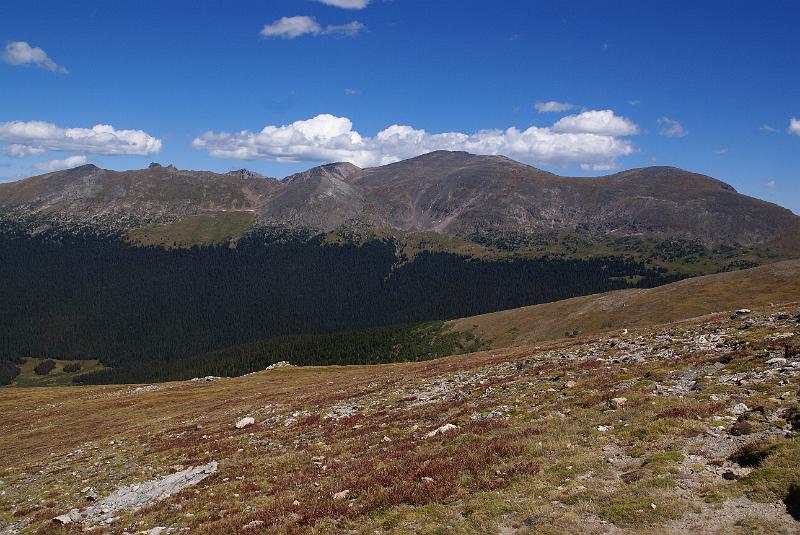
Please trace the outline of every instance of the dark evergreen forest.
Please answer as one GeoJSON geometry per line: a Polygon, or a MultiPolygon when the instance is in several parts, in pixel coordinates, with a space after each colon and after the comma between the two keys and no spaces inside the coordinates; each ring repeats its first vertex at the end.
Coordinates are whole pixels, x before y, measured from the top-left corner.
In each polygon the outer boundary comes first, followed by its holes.
{"type": "MultiPolygon", "coordinates": [[[[114,369],[114,375],[82,376],[84,381],[115,382],[177,378],[215,372],[232,376],[284,358],[298,363],[315,364],[385,361],[377,355],[385,349],[372,327],[415,324],[448,319],[628,287],[625,277],[633,277],[637,286],[653,286],[673,281],[675,277],[622,257],[582,259],[527,258],[487,261],[446,253],[422,253],[409,261],[400,261],[395,242],[374,240],[361,244],[327,244],[321,236],[251,232],[233,247],[223,246],[170,249],[134,246],[118,238],[87,233],[50,231],[32,235],[7,225],[0,230],[0,356],[2,375],[11,375],[19,358],[29,356],[70,359],[98,359],[114,369]],[[347,349],[363,342],[370,350],[347,349]],[[340,336],[313,336],[299,343],[303,335],[329,335],[335,333],[340,336]],[[226,362],[215,367],[214,357],[226,362]]],[[[391,353],[398,359],[423,358],[443,353],[429,330],[405,326],[394,333],[409,350],[391,353]]]]}

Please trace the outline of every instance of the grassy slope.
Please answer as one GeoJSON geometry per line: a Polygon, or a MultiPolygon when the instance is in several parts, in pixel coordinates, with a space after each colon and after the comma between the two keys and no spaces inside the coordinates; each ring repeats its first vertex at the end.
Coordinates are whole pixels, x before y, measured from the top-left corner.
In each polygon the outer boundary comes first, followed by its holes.
{"type": "Polygon", "coordinates": [[[11,384],[12,386],[25,387],[52,386],[57,386],[70,385],[73,377],[89,372],[99,370],[103,368],[97,360],[91,360],[71,361],[52,359],[55,363],[55,367],[49,374],[42,376],[36,374],[33,370],[36,365],[46,359],[34,358],[26,358],[25,364],[19,365],[20,373],[11,384]],[[81,370],[73,373],[65,373],[63,370],[64,366],[73,363],[81,363],[81,370]]]}
{"type": "Polygon", "coordinates": [[[760,266],[756,268],[689,279],[651,289],[632,289],[580,297],[556,302],[491,313],[452,321],[445,324],[454,331],[470,331],[493,347],[503,347],[562,337],[567,332],[591,333],[636,326],[650,325],[695,317],[715,312],[767,305],[771,303],[787,303],[800,301],[800,261],[794,260],[760,266]]]}
{"type": "Polygon", "coordinates": [[[248,211],[228,211],[226,212],[217,212],[187,217],[169,224],[148,226],[130,231],[129,238],[132,242],[142,245],[154,245],[172,247],[173,243],[178,247],[186,247],[194,245],[214,245],[237,240],[255,224],[255,213],[248,211]]]}
{"type": "Polygon", "coordinates": [[[800,483],[800,438],[785,438],[784,408],[798,406],[797,393],[781,381],[796,378],[798,370],[778,370],[765,364],[771,353],[783,351],[783,341],[770,342],[772,335],[800,330],[796,319],[775,320],[775,313],[796,310],[768,308],[753,314],[756,325],[744,331],[726,315],[630,333],[626,337],[570,340],[418,363],[365,366],[285,368],[233,379],[134,386],[1,390],[0,395],[0,524],[22,522],[23,533],[80,533],[79,527],[58,528],[49,519],[86,503],[81,489],[92,487],[103,497],[120,485],[148,480],[188,466],[219,460],[220,470],[197,487],[135,513],[123,514],[107,532],[141,532],[160,525],[203,535],[241,532],[339,534],[410,533],[519,534],[791,534],[798,528],[781,503],[791,485],[800,483]],[[751,473],[726,460],[739,444],[768,444],[772,454],[751,473]],[[742,401],[761,410],[744,415],[754,428],[749,436],[728,436],[727,429],[735,420],[727,410],[742,401]],[[232,424],[245,415],[255,417],[256,425],[237,431],[232,424]],[[425,437],[446,422],[459,427],[443,436],[425,437]],[[721,477],[727,469],[746,477],[730,482],[721,477]],[[614,396],[627,398],[623,407],[608,403],[614,396]],[[264,522],[260,529],[241,530],[252,521],[264,522]],[[333,499],[334,493],[349,489],[346,499],[333,499]],[[733,379],[747,372],[746,386],[733,379]]]}

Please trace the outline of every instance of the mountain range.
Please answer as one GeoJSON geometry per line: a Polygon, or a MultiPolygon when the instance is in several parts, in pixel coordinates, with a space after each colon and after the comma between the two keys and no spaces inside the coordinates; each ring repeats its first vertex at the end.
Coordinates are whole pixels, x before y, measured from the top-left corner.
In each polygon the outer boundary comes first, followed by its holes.
{"type": "Polygon", "coordinates": [[[593,178],[562,177],[500,156],[481,156],[460,152],[438,151],[384,166],[363,169],[348,163],[334,163],[316,167],[279,180],[244,169],[227,173],[182,170],[154,163],[142,170],[114,171],[86,165],[0,185],[0,217],[41,223],[93,225],[112,230],[124,230],[179,221],[192,216],[236,212],[252,214],[252,222],[325,232],[344,226],[436,232],[448,236],[468,237],[488,233],[514,233],[533,234],[561,231],[577,232],[590,237],[646,236],[695,240],[707,245],[734,245],[749,246],[790,241],[800,234],[800,217],[777,205],[737,193],[734,188],[718,179],[672,167],[646,167],[593,178]]]}

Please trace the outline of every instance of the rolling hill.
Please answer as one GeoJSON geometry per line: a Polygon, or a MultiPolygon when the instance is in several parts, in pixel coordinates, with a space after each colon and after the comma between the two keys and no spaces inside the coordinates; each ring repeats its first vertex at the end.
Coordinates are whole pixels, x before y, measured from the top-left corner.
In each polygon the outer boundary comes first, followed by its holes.
{"type": "Polygon", "coordinates": [[[773,304],[800,303],[800,260],[774,263],[750,269],[692,278],[653,288],[622,290],[490,313],[447,322],[444,329],[456,332],[470,332],[492,347],[505,347],[561,338],[567,333],[590,334],[604,331],[645,326],[682,320],[719,312],[731,311],[744,307],[763,307],[773,304]]]}

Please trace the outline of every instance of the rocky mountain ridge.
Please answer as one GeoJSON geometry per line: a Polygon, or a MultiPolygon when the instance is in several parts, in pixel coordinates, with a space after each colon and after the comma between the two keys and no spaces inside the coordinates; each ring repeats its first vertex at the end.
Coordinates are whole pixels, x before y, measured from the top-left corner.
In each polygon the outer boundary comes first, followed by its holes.
{"type": "Polygon", "coordinates": [[[253,211],[258,222],[328,231],[346,224],[411,231],[431,231],[455,237],[497,232],[540,233],[567,230],[595,236],[650,236],[693,239],[708,244],[737,244],[747,246],[771,242],[800,231],[800,219],[785,208],[737,193],[731,186],[713,178],[671,167],[647,167],[594,178],[563,177],[499,156],[479,156],[461,152],[439,151],[384,166],[362,169],[348,163],[326,164],[276,181],[244,169],[224,174],[201,171],[188,171],[156,165],[140,170],[117,172],[88,165],[0,185],[0,217],[62,223],[94,224],[123,229],[176,221],[188,216],[221,211],[253,211]]]}

